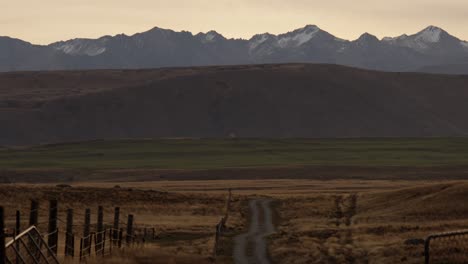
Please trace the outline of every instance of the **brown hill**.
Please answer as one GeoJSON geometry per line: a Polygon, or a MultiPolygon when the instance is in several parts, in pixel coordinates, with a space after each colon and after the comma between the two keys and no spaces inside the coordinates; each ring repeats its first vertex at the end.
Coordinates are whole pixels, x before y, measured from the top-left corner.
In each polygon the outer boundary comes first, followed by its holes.
{"type": "Polygon", "coordinates": [[[126,70],[58,72],[21,72],[0,74],[0,145],[10,145],[87,140],[99,138],[209,137],[389,137],[462,136],[468,134],[468,124],[466,117],[468,110],[468,76],[440,75],[413,73],[388,73],[362,70],[334,65],[287,64],[276,65],[235,66],[144,70],[126,70]]]}

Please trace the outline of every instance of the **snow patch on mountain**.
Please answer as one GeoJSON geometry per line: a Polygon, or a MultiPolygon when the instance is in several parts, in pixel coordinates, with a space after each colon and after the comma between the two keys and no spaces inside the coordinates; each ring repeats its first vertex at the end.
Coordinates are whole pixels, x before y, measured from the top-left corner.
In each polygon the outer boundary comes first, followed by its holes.
{"type": "Polygon", "coordinates": [[[208,42],[212,42],[214,40],[215,36],[214,34],[207,34],[205,38],[206,41],[208,42]]]}
{"type": "Polygon", "coordinates": [[[211,31],[209,32],[205,35],[204,41],[205,43],[214,42],[216,40],[217,34],[216,32],[211,31]]]}
{"type": "Polygon", "coordinates": [[[395,43],[396,41],[403,40],[409,37],[407,36],[409,35],[404,34],[403,35],[396,37],[386,37],[382,38],[382,41],[391,43],[395,43]]]}
{"type": "Polygon", "coordinates": [[[256,48],[263,43],[269,39],[270,35],[268,34],[261,34],[263,35],[258,35],[253,37],[250,42],[249,45],[249,49],[252,50],[256,48]]]}
{"type": "Polygon", "coordinates": [[[423,30],[413,35],[409,36],[405,34],[396,38],[386,37],[381,40],[393,45],[410,48],[416,51],[420,52],[424,52],[429,49],[432,45],[440,42],[444,31],[437,27],[433,26],[429,26],[423,30]]]}
{"type": "Polygon", "coordinates": [[[291,47],[298,47],[311,40],[320,30],[318,27],[314,26],[308,26],[303,29],[280,37],[279,37],[278,41],[278,45],[282,48],[291,47]]]}
{"type": "Polygon", "coordinates": [[[55,49],[60,50],[67,54],[72,55],[81,55],[96,56],[101,54],[105,52],[107,48],[101,47],[95,47],[83,49],[81,47],[74,45],[66,44],[55,49]]]}
{"type": "Polygon", "coordinates": [[[96,42],[92,40],[84,39],[75,39],[73,40],[59,43],[55,44],[54,48],[61,51],[66,54],[76,56],[83,55],[92,56],[96,56],[106,52],[106,48],[103,44],[105,43],[96,42]]]}
{"type": "Polygon", "coordinates": [[[210,43],[216,42],[216,41],[225,39],[222,35],[215,31],[210,31],[206,33],[201,33],[197,34],[197,36],[200,40],[203,44],[210,43]]]}
{"type": "Polygon", "coordinates": [[[466,41],[462,41],[461,44],[462,46],[468,49],[468,42],[466,41]]]}

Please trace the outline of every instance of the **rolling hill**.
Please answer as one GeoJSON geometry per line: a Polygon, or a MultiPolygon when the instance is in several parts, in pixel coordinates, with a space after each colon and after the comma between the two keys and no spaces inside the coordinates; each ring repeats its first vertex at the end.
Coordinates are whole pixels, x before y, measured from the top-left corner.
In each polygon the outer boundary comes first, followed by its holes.
{"type": "Polygon", "coordinates": [[[18,145],[99,139],[181,137],[245,137],[272,138],[298,137],[309,138],[399,137],[467,136],[468,132],[466,117],[468,110],[468,76],[424,74],[418,73],[391,73],[363,70],[334,65],[294,64],[278,65],[227,66],[192,68],[171,68],[152,70],[112,70],[45,72],[17,72],[0,74],[0,124],[0,145],[18,145]]]}

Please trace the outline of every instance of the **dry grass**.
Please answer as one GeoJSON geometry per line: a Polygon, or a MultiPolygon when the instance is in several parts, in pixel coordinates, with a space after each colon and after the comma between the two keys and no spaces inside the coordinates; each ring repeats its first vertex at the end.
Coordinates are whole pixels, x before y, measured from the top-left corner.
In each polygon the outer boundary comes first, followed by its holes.
{"type": "MultiPolygon", "coordinates": [[[[225,194],[227,188],[231,188],[235,194],[244,196],[257,195],[264,195],[278,198],[296,196],[307,196],[311,194],[322,194],[326,193],[333,194],[338,193],[361,192],[380,191],[398,189],[412,187],[416,185],[431,185],[435,181],[428,181],[382,180],[338,180],[282,179],[263,179],[259,180],[195,180],[173,181],[166,180],[137,182],[119,182],[120,187],[148,190],[159,190],[173,193],[192,194],[213,194],[218,195],[225,194]]],[[[116,183],[108,182],[82,182],[74,184],[74,186],[87,187],[95,187],[108,188],[113,187],[116,183]]],[[[449,183],[457,181],[455,181],[443,181],[449,183]]]]}
{"type": "MultiPolygon", "coordinates": [[[[198,258],[209,259],[213,251],[215,226],[224,214],[227,192],[216,194],[189,194],[161,192],[154,190],[142,190],[130,188],[107,188],[85,187],[60,188],[42,185],[2,185],[0,189],[0,199],[6,210],[6,226],[13,228],[15,223],[15,211],[19,209],[22,213],[22,226],[27,227],[30,207],[30,199],[36,199],[40,201],[39,228],[45,234],[47,230],[48,206],[48,200],[52,198],[58,199],[59,207],[59,228],[61,232],[59,241],[62,245],[59,249],[59,255],[63,254],[63,232],[65,228],[66,208],[74,208],[74,232],[77,236],[75,244],[79,246],[79,237],[81,237],[85,208],[92,208],[91,224],[96,223],[97,207],[101,204],[104,208],[104,222],[112,225],[114,206],[121,206],[121,222],[126,223],[126,214],[135,214],[135,228],[140,230],[144,227],[154,227],[157,235],[158,254],[171,256],[186,255],[198,258]]],[[[242,229],[243,221],[240,206],[242,200],[235,195],[229,220],[229,225],[233,228],[242,229]]],[[[142,253],[133,257],[139,259],[142,253]]],[[[139,260],[134,263],[140,263],[139,260]]]]}
{"type": "MultiPolygon", "coordinates": [[[[468,217],[468,204],[466,200],[468,196],[468,182],[448,182],[446,183],[430,183],[423,186],[406,188],[394,190],[358,192],[356,202],[356,211],[352,210],[352,201],[353,189],[347,194],[340,193],[332,194],[312,194],[307,196],[282,199],[278,208],[279,215],[282,221],[279,227],[279,233],[273,237],[271,247],[272,257],[280,263],[423,263],[423,245],[410,245],[404,243],[410,239],[423,239],[432,233],[442,232],[467,228],[466,221],[468,217]]],[[[413,185],[419,185],[418,181],[413,185]]]]}
{"type": "MultiPolygon", "coordinates": [[[[224,180],[220,181],[178,181],[130,182],[118,183],[122,188],[115,188],[112,183],[81,182],[70,188],[58,188],[46,185],[5,185],[0,187],[0,198],[7,211],[7,225],[13,225],[14,210],[19,209],[26,213],[29,209],[29,198],[40,199],[42,208],[39,222],[46,222],[47,216],[47,199],[58,198],[60,207],[60,218],[65,219],[64,212],[67,207],[74,208],[76,213],[83,212],[85,207],[92,208],[94,223],[98,204],[105,207],[105,222],[112,222],[113,206],[120,206],[123,214],[134,213],[138,226],[155,226],[159,237],[157,243],[145,248],[123,252],[121,256],[105,259],[102,263],[209,263],[215,261],[212,257],[214,226],[223,214],[227,188],[233,188],[234,200],[228,224],[231,229],[230,234],[223,239],[223,250],[216,263],[230,263],[232,237],[246,228],[247,214],[246,201],[254,197],[267,196],[275,198],[277,233],[270,238],[270,251],[272,259],[277,263],[421,263],[423,246],[404,244],[409,239],[421,239],[432,233],[467,228],[468,210],[468,181],[394,181],[338,180],[327,181],[313,180],[224,180]]],[[[74,222],[78,225],[75,232],[79,233],[83,219],[78,215],[74,222]]],[[[45,229],[47,225],[40,225],[41,230],[45,229]]]]}
{"type": "Polygon", "coordinates": [[[202,255],[182,253],[177,251],[173,252],[168,252],[167,248],[161,250],[161,247],[151,247],[147,248],[139,249],[125,252],[106,258],[102,259],[94,259],[89,262],[89,264],[147,264],[151,263],[158,264],[189,264],[193,263],[204,264],[213,263],[213,259],[202,255]]]}

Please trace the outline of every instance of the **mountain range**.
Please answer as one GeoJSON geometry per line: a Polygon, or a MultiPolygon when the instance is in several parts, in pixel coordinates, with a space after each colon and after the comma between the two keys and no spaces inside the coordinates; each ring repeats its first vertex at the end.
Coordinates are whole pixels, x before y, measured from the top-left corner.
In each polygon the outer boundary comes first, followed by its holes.
{"type": "Polygon", "coordinates": [[[96,39],[84,39],[80,38],[43,45],[36,45],[17,39],[6,37],[0,37],[0,71],[61,70],[104,69],[131,69],[192,66],[280,63],[319,63],[336,64],[376,70],[397,72],[404,71],[415,71],[437,73],[468,74],[468,42],[461,40],[438,27],[430,26],[415,34],[380,39],[370,34],[366,33],[351,41],[338,38],[314,25],[308,25],[288,33],[277,35],[267,33],[256,35],[249,39],[228,39],[214,31],[195,34],[186,31],[178,32],[156,27],[148,31],[129,36],[122,34],[114,36],[106,36],[96,39]]]}

